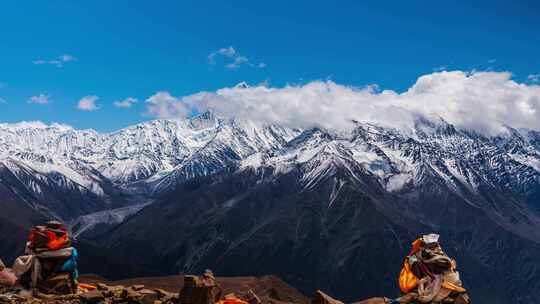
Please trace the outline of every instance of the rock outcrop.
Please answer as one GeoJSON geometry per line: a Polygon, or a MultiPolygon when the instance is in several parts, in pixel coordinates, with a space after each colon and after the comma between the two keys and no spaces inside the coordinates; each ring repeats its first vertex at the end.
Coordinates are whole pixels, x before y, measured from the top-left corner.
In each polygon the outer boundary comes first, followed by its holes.
{"type": "Polygon", "coordinates": [[[21,293],[20,290],[0,290],[0,303],[13,304],[25,303],[36,304],[52,303],[65,304],[87,304],[110,303],[154,304],[174,304],[179,303],[177,294],[165,291],[161,289],[146,289],[144,285],[122,286],[111,286],[104,284],[98,284],[96,289],[84,292],[80,292],[76,294],[60,295],[48,295],[40,293],[21,293]]]}
{"type": "Polygon", "coordinates": [[[232,303],[231,299],[238,299],[238,303],[260,304],[264,303],[281,304],[287,303],[308,304],[310,300],[295,289],[277,278],[270,276],[259,277],[215,278],[211,272],[207,271],[201,276],[186,275],[180,276],[138,278],[123,281],[107,282],[104,278],[94,275],[82,275],[79,293],[64,295],[50,295],[37,292],[32,292],[16,287],[0,287],[0,304],[20,304],[24,303],[37,304],[55,303],[60,304],[106,304],[110,303],[149,304],[213,304],[220,300],[225,299],[224,303],[232,303]],[[86,287],[96,287],[91,290],[82,290],[86,287]]]}
{"type": "Polygon", "coordinates": [[[217,282],[214,276],[211,272],[207,271],[202,277],[190,275],[184,277],[184,285],[179,294],[180,303],[191,304],[213,304],[217,302],[221,296],[222,292],[221,288],[217,282]]]}

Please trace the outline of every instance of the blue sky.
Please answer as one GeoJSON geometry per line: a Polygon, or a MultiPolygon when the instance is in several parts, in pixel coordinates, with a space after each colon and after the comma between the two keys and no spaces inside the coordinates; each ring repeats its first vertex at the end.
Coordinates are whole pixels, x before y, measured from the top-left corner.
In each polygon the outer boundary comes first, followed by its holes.
{"type": "Polygon", "coordinates": [[[415,83],[418,77],[438,69],[510,71],[517,82],[533,81],[527,77],[540,73],[540,4],[536,1],[464,1],[441,4],[436,1],[313,1],[306,1],[152,1],[12,1],[3,1],[0,13],[0,68],[0,122],[31,120],[66,123],[78,128],[92,128],[102,131],[110,131],[152,118],[145,114],[145,99],[159,91],[167,91],[176,96],[185,96],[201,91],[211,91],[245,81],[251,84],[266,82],[275,87],[328,79],[344,85],[361,86],[377,84],[383,89],[403,91],[415,83]],[[115,106],[114,101],[122,101],[130,96],[140,101],[129,108],[115,106]],[[78,108],[78,102],[86,96],[90,96],[83,105],[84,111],[78,108]]]}

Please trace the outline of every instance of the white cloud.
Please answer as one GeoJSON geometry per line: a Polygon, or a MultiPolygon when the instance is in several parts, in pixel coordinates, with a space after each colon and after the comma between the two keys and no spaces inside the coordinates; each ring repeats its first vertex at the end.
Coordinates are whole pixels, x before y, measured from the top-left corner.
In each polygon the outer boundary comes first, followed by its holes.
{"type": "Polygon", "coordinates": [[[155,116],[160,118],[173,119],[182,117],[186,117],[189,113],[190,109],[189,105],[183,103],[182,100],[173,96],[168,92],[164,91],[160,91],[146,99],[147,112],[145,113],[148,115],[155,116]]]}
{"type": "Polygon", "coordinates": [[[233,62],[226,65],[225,66],[226,68],[231,69],[235,69],[240,68],[240,66],[244,64],[249,62],[248,58],[247,58],[243,56],[237,56],[239,57],[235,57],[233,62]]]}
{"type": "Polygon", "coordinates": [[[38,95],[30,97],[28,101],[26,101],[30,104],[46,105],[49,104],[50,100],[49,101],[50,96],[41,93],[38,95]]]}
{"type": "Polygon", "coordinates": [[[65,54],[58,57],[59,58],[49,59],[51,60],[38,59],[33,61],[33,64],[38,65],[53,65],[60,68],[61,67],[65,64],[69,62],[77,61],[77,58],[71,55],[65,54]]]}
{"type": "Polygon", "coordinates": [[[236,51],[231,45],[230,47],[226,48],[221,48],[218,52],[218,53],[227,57],[231,58],[235,56],[237,52],[236,51]]]}
{"type": "Polygon", "coordinates": [[[511,74],[507,72],[474,72],[452,71],[434,73],[422,76],[406,92],[400,93],[390,90],[379,91],[375,85],[361,88],[340,85],[330,81],[316,81],[300,86],[288,86],[281,88],[270,88],[263,86],[244,88],[226,88],[213,92],[202,92],[183,97],[175,97],[166,92],[159,92],[147,100],[147,113],[156,117],[169,118],[181,118],[195,111],[214,110],[217,114],[227,117],[236,117],[248,119],[262,123],[278,123],[294,127],[305,127],[320,126],[325,128],[342,130],[350,128],[353,120],[374,123],[397,128],[412,128],[417,117],[442,118],[460,128],[471,129],[487,135],[492,135],[504,131],[504,125],[521,128],[540,130],[540,86],[518,83],[511,79],[511,74]]]}
{"type": "Polygon", "coordinates": [[[131,97],[129,97],[125,99],[120,101],[115,101],[114,104],[116,107],[123,108],[130,108],[136,103],[138,103],[138,99],[131,97]]]}
{"type": "Polygon", "coordinates": [[[60,55],[60,60],[63,62],[68,62],[75,61],[78,59],[74,57],[74,56],[66,54],[65,54],[61,56],[60,55]]]}
{"type": "Polygon", "coordinates": [[[209,64],[215,64],[215,60],[216,56],[220,55],[229,58],[233,58],[237,52],[236,51],[232,46],[227,47],[229,48],[221,48],[218,50],[209,54],[208,56],[208,60],[209,64]]]}
{"type": "Polygon", "coordinates": [[[540,81],[540,74],[530,74],[529,76],[528,74],[527,80],[532,83],[539,83],[540,81]]]}
{"type": "Polygon", "coordinates": [[[97,103],[99,97],[94,95],[95,96],[86,96],[80,99],[78,103],[78,109],[85,111],[95,111],[100,109],[100,107],[97,103]]]}
{"type": "Polygon", "coordinates": [[[225,63],[224,66],[228,69],[237,69],[244,65],[248,65],[252,67],[263,68],[267,66],[265,63],[260,63],[256,64],[252,63],[250,59],[246,57],[241,55],[234,47],[230,46],[226,48],[221,48],[218,50],[209,54],[208,57],[208,64],[215,65],[217,57],[222,57],[225,63]]]}

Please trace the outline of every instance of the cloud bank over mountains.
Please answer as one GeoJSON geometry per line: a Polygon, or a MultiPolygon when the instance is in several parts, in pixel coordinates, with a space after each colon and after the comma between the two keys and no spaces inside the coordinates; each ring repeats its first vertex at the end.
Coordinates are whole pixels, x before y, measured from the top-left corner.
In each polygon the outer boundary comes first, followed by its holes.
{"type": "Polygon", "coordinates": [[[160,118],[172,119],[185,117],[195,112],[211,110],[224,117],[240,117],[263,123],[276,123],[294,127],[309,127],[318,126],[329,129],[344,130],[351,128],[353,120],[378,124],[389,127],[402,128],[411,128],[419,116],[436,119],[440,117],[460,128],[471,129],[486,135],[494,135],[504,131],[506,125],[518,128],[540,130],[540,86],[531,83],[526,84],[513,81],[509,72],[486,72],[443,71],[421,76],[411,88],[401,93],[390,90],[379,90],[376,85],[361,88],[340,85],[330,81],[315,81],[299,86],[288,85],[282,88],[269,88],[265,86],[224,88],[213,92],[202,92],[182,97],[175,97],[164,91],[157,93],[146,100],[147,114],[160,118]]]}
{"type": "MultiPolygon", "coordinates": [[[[236,117],[263,124],[279,124],[284,126],[305,128],[316,127],[339,131],[346,131],[353,127],[355,121],[371,123],[403,130],[412,130],[419,116],[436,120],[441,118],[459,128],[473,130],[488,136],[496,135],[506,131],[505,126],[530,129],[540,131],[540,85],[529,79],[522,83],[513,80],[510,72],[479,71],[441,71],[421,76],[408,90],[401,92],[380,89],[375,85],[360,87],[341,85],[331,81],[313,81],[303,85],[290,85],[280,88],[269,87],[264,83],[251,87],[244,84],[229,88],[223,88],[213,92],[202,91],[191,95],[177,97],[166,91],[160,91],[147,98],[144,103],[146,116],[167,119],[182,119],[207,110],[214,111],[217,115],[227,118],[236,117]]],[[[78,109],[84,111],[97,111],[103,106],[98,104],[99,96],[89,95],[80,99],[77,104],[78,109]]],[[[136,98],[131,97],[113,102],[116,107],[129,108],[139,102],[136,98]]],[[[45,105],[50,102],[49,95],[41,94],[28,99],[28,103],[45,105]]]]}

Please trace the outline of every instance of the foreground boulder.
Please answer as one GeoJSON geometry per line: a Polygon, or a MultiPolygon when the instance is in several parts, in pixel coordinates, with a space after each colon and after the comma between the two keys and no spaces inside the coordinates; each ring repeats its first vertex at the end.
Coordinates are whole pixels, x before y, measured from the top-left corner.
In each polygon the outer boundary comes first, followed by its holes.
{"type": "Polygon", "coordinates": [[[94,290],[81,294],[80,297],[79,297],[82,302],[90,304],[96,304],[101,302],[105,300],[105,298],[101,291],[97,290],[94,290]]]}
{"type": "Polygon", "coordinates": [[[216,280],[212,272],[207,270],[202,276],[198,276],[188,275],[184,277],[184,285],[179,294],[179,301],[183,304],[215,304],[220,298],[222,293],[222,289],[216,280]]]}

